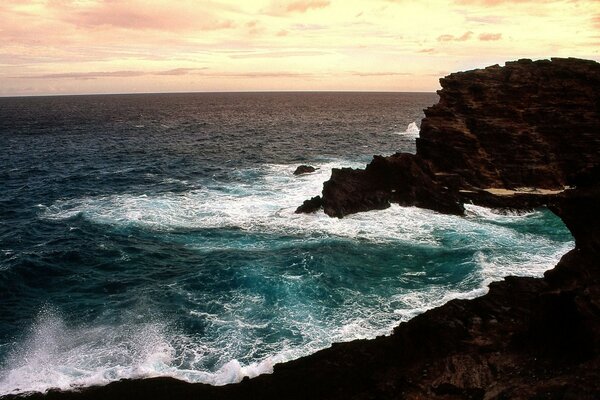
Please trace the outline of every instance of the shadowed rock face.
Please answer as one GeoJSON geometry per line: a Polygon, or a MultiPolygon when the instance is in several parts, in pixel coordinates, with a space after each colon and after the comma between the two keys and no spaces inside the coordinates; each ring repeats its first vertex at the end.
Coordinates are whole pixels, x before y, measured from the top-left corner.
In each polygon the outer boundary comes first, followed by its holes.
{"type": "Polygon", "coordinates": [[[479,399],[494,400],[517,399],[566,399],[591,400],[600,398],[600,157],[598,145],[598,63],[572,59],[537,62],[521,61],[504,66],[511,74],[498,67],[452,75],[443,81],[440,104],[429,109],[423,122],[418,154],[376,157],[366,170],[336,169],[324,187],[323,198],[313,198],[306,208],[324,207],[327,213],[334,216],[388,206],[390,201],[437,209],[452,213],[458,210],[455,201],[472,200],[500,207],[531,206],[545,201],[565,223],[575,237],[576,247],[562,257],[558,265],[542,278],[509,277],[491,284],[487,295],[471,300],[453,300],[399,325],[390,336],[338,344],[306,357],[275,366],[275,373],[221,387],[186,383],[169,378],[121,381],[76,392],[56,392],[32,395],[29,399],[269,399],[479,399]],[[530,186],[554,188],[567,184],[576,187],[554,195],[496,196],[475,187],[510,187],[530,186]],[[481,110],[484,123],[476,122],[478,106],[497,97],[495,112],[481,110]],[[514,132],[527,128],[531,144],[514,132]],[[507,147],[510,138],[523,140],[523,151],[518,143],[507,147]],[[562,98],[546,99],[547,94],[557,95],[563,86],[562,98]],[[485,137],[491,132],[502,136],[493,140],[485,137]],[[523,110],[519,117],[509,117],[519,108],[523,110]],[[514,128],[502,131],[503,122],[514,128]],[[457,163],[446,162],[445,153],[457,163]],[[511,79],[519,84],[511,91],[511,79]],[[529,96],[527,102],[516,95],[529,96]],[[525,163],[521,173],[518,162],[525,163]],[[468,194],[458,191],[469,187],[468,194]],[[552,112],[544,109],[550,103],[552,112]]]}
{"type": "Polygon", "coordinates": [[[322,203],[325,213],[331,216],[342,217],[347,214],[374,209],[384,209],[390,206],[390,201],[402,205],[414,205],[419,207],[437,210],[449,214],[462,214],[464,209],[456,192],[452,192],[435,181],[434,176],[425,162],[421,159],[411,154],[396,154],[389,157],[375,156],[372,162],[363,170],[346,168],[340,169],[334,169],[330,180],[324,183],[322,203]]]}
{"type": "Polygon", "coordinates": [[[578,177],[598,164],[600,148],[600,64],[593,61],[574,59],[553,59],[540,61],[522,60],[471,71],[455,73],[440,80],[442,87],[438,104],[426,109],[417,144],[417,155],[397,154],[387,157],[376,156],[365,170],[333,169],[330,181],[323,183],[322,204],[325,214],[338,217],[357,212],[385,208],[391,203],[416,206],[453,214],[462,214],[462,203],[468,202],[491,207],[530,208],[550,203],[555,193],[519,193],[501,196],[482,189],[517,189],[522,188],[561,189],[575,184],[578,177]]]}
{"type": "Polygon", "coordinates": [[[495,66],[473,71],[454,73],[440,80],[442,87],[438,104],[426,109],[417,144],[417,154],[429,163],[433,171],[459,174],[470,185],[481,187],[517,188],[522,187],[557,188],[573,184],[572,179],[582,171],[592,167],[597,161],[597,153],[600,147],[600,63],[575,59],[553,59],[540,61],[522,60],[507,63],[504,67],[495,66]]]}

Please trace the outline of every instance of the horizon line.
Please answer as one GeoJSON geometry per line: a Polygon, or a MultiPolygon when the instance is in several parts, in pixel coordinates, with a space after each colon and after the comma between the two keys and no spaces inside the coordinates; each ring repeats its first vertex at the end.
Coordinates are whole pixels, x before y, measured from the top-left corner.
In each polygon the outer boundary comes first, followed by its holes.
{"type": "Polygon", "coordinates": [[[387,90],[238,90],[231,91],[176,91],[154,92],[122,92],[106,93],[102,92],[98,93],[63,93],[41,94],[27,94],[5,95],[0,95],[0,98],[24,98],[47,97],[64,97],[87,96],[116,96],[139,95],[157,95],[180,94],[241,94],[264,93],[395,93],[436,94],[438,90],[430,91],[409,91],[387,90]]]}

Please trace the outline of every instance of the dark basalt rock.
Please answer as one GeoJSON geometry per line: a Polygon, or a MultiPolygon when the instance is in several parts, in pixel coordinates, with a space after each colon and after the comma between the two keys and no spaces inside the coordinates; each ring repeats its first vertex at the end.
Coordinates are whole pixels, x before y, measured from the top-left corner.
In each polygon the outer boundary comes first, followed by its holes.
{"type": "Polygon", "coordinates": [[[68,392],[52,391],[46,394],[33,394],[26,399],[260,399],[487,399],[564,399],[593,400],[600,398],[600,164],[598,119],[600,114],[597,79],[598,63],[570,59],[537,62],[521,61],[507,65],[452,75],[442,82],[441,106],[427,113],[424,139],[416,156],[398,154],[388,157],[376,157],[366,170],[336,169],[324,187],[322,204],[328,214],[339,216],[372,208],[385,208],[392,202],[453,209],[457,197],[486,204],[517,206],[522,203],[513,196],[495,196],[478,188],[490,185],[508,188],[523,185],[554,188],[567,184],[575,187],[552,196],[526,195],[528,205],[547,203],[572,232],[576,244],[544,278],[512,277],[490,284],[488,294],[472,300],[453,300],[399,325],[390,336],[338,344],[306,357],[275,366],[272,374],[220,387],[201,384],[189,384],[170,378],[118,381],[105,386],[68,392]],[[509,146],[510,138],[534,132],[529,146],[525,137],[509,146]],[[475,105],[496,101],[493,111],[478,109],[475,105]],[[469,110],[473,109],[483,111],[481,123],[469,110]],[[549,93],[558,94],[558,87],[563,87],[560,98],[547,99],[549,93]],[[568,123],[568,118],[580,118],[584,121],[568,123]],[[518,172],[518,163],[524,163],[524,172],[518,172]],[[543,108],[552,103],[552,114],[543,108]],[[450,160],[442,159],[446,151],[450,160]],[[503,122],[507,128],[500,132],[503,122]]]}
{"type": "Polygon", "coordinates": [[[316,168],[312,166],[306,165],[301,165],[297,167],[293,174],[296,175],[311,173],[316,171],[316,168]]]}
{"type": "Polygon", "coordinates": [[[321,209],[322,205],[322,200],[320,196],[316,196],[312,198],[303,202],[303,204],[296,209],[295,213],[313,213],[321,209]]]}
{"type": "Polygon", "coordinates": [[[330,180],[325,182],[323,190],[323,205],[324,211],[328,216],[342,217],[348,214],[375,209],[384,209],[390,206],[391,201],[402,205],[412,205],[440,211],[451,214],[462,214],[464,209],[459,200],[457,193],[451,192],[436,182],[427,164],[417,157],[411,154],[398,154],[388,157],[375,156],[373,160],[364,171],[350,168],[334,169],[330,180]]]}
{"type": "Polygon", "coordinates": [[[600,148],[600,64],[593,61],[555,58],[541,61],[522,60],[471,71],[454,73],[440,80],[442,87],[439,103],[426,109],[417,144],[417,154],[429,162],[433,171],[459,174],[472,186],[506,188],[531,187],[559,189],[572,184],[572,178],[597,162],[597,153],[600,148]]]}

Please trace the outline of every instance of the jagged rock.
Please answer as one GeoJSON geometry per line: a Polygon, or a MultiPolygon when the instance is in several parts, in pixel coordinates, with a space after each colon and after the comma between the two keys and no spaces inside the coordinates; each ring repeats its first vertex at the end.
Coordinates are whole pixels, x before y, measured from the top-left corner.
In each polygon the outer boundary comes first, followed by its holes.
{"type": "Polygon", "coordinates": [[[375,209],[384,209],[390,206],[390,202],[406,205],[414,205],[451,214],[462,214],[464,211],[457,194],[449,191],[434,181],[433,176],[427,165],[418,158],[411,154],[398,154],[388,157],[375,156],[373,160],[365,170],[361,170],[348,168],[334,169],[330,180],[325,182],[323,190],[323,202],[324,212],[330,216],[341,217],[348,214],[375,209]]]}
{"type": "Polygon", "coordinates": [[[293,174],[296,175],[311,173],[316,171],[316,168],[312,166],[306,165],[301,165],[297,167],[293,174]]]}
{"type": "Polygon", "coordinates": [[[437,104],[426,109],[417,144],[417,154],[428,161],[433,171],[459,174],[470,184],[479,187],[498,187],[507,188],[530,187],[557,189],[572,184],[572,177],[595,164],[600,143],[600,63],[584,60],[555,58],[551,60],[530,61],[526,59],[472,71],[454,73],[440,80],[443,89],[438,92],[440,98],[437,104]]]}
{"type": "Polygon", "coordinates": [[[320,196],[316,196],[312,198],[303,202],[303,204],[296,209],[295,213],[313,213],[319,210],[322,206],[322,200],[320,196]]]}

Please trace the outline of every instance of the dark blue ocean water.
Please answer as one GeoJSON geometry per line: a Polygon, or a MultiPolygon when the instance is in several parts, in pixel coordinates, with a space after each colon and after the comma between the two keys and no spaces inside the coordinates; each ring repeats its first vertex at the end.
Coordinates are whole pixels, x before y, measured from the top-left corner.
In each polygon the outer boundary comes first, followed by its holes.
{"type": "Polygon", "coordinates": [[[425,210],[397,207],[332,220],[323,214],[297,215],[293,211],[305,199],[318,194],[332,167],[363,167],[373,155],[413,150],[423,109],[437,101],[436,94],[296,93],[190,94],[0,98],[0,394],[103,383],[126,377],[165,375],[220,385],[271,370],[273,364],[308,354],[336,342],[385,334],[400,322],[455,297],[471,297],[484,293],[488,283],[509,274],[539,276],[573,246],[572,238],[558,218],[546,210],[510,215],[470,206],[466,217],[446,216],[425,210]],[[315,174],[296,177],[291,173],[299,163],[320,167],[315,174]]]}

